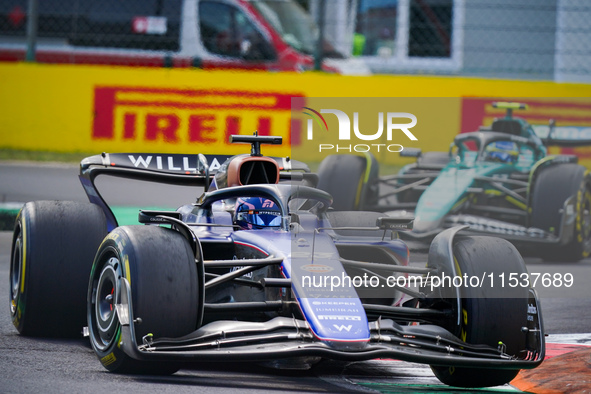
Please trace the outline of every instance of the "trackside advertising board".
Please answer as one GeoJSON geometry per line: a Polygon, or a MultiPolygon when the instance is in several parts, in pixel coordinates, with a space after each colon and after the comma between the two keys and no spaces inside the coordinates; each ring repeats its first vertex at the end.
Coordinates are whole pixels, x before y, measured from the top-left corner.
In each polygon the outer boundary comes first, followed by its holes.
{"type": "MultiPolygon", "coordinates": [[[[412,140],[398,127],[393,133],[405,143],[398,142],[402,147],[419,147],[424,151],[447,150],[450,142],[457,133],[490,121],[495,116],[503,116],[486,106],[492,101],[526,98],[533,110],[514,113],[536,124],[547,124],[549,118],[554,117],[560,122],[588,124],[589,120],[584,114],[591,106],[591,86],[582,84],[560,84],[547,82],[491,80],[451,77],[378,75],[369,77],[358,77],[313,73],[284,73],[221,71],[11,63],[1,63],[0,71],[0,148],[70,152],[118,152],[211,153],[237,154],[245,152],[245,146],[228,144],[228,136],[234,134],[283,135],[284,146],[266,146],[264,153],[270,155],[290,155],[290,147],[303,147],[307,140],[308,120],[316,121],[307,115],[292,116],[292,98],[303,99],[299,105],[311,108],[321,114],[321,110],[340,110],[351,121],[353,136],[354,114],[358,111],[360,134],[377,135],[380,120],[385,131],[372,143],[391,145],[397,142],[388,143],[388,126],[417,122],[409,129],[417,140],[412,140]],[[376,108],[375,114],[361,113],[355,107],[327,108],[314,104],[314,100],[323,97],[397,98],[390,101],[392,108],[376,108]],[[407,116],[387,118],[389,113],[412,114],[416,119],[407,116]],[[406,102],[403,97],[421,97],[426,99],[406,102]],[[443,97],[447,100],[428,100],[443,97]]],[[[389,153],[380,159],[393,164],[403,164],[410,161],[389,153]]],[[[309,151],[308,160],[322,159],[327,152],[309,151]]],[[[329,122],[338,122],[338,116],[333,112],[322,115],[329,122]]],[[[589,156],[585,148],[576,148],[585,157],[589,156]]],[[[318,128],[313,139],[322,137],[318,128]]],[[[338,153],[348,153],[341,148],[338,153]]]]}

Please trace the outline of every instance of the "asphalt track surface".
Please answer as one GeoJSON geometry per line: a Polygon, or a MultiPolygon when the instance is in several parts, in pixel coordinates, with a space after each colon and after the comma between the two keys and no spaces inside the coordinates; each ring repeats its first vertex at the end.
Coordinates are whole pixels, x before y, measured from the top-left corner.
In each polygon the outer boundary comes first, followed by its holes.
{"type": "MultiPolygon", "coordinates": [[[[108,391],[180,393],[189,392],[305,392],[467,392],[441,385],[427,367],[421,365],[390,360],[375,360],[357,363],[324,362],[307,371],[294,371],[276,370],[253,364],[193,364],[169,377],[122,376],[108,373],[101,367],[86,339],[63,340],[30,338],[19,336],[11,323],[9,313],[8,282],[11,232],[0,232],[0,393],[104,392],[108,391]]],[[[572,264],[558,262],[550,263],[528,258],[526,263],[530,272],[549,273],[571,273],[575,279],[576,288],[537,287],[542,304],[546,333],[554,337],[563,334],[591,332],[591,316],[589,312],[591,259],[572,264]]],[[[44,199],[60,199],[88,201],[77,178],[77,165],[40,165],[36,163],[0,163],[0,202],[23,202],[44,199]]],[[[131,183],[126,180],[105,181],[100,186],[110,204],[121,206],[147,206],[174,207],[194,201],[201,191],[193,189],[164,187],[154,188],[143,183],[131,183]]],[[[495,392],[520,392],[507,385],[491,390],[495,392]]],[[[420,264],[426,260],[425,254],[416,254],[410,258],[420,264]]]]}

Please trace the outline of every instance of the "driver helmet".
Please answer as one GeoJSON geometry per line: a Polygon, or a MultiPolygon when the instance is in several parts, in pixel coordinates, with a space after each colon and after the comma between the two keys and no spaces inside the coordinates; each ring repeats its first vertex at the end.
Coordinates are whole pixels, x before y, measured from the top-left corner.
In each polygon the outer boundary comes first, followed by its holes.
{"type": "Polygon", "coordinates": [[[495,141],[487,146],[485,149],[485,159],[489,161],[499,162],[506,163],[516,163],[518,159],[519,153],[519,149],[516,143],[511,141],[495,141]]]}
{"type": "Polygon", "coordinates": [[[238,198],[236,202],[235,217],[234,222],[242,228],[247,229],[278,228],[281,224],[281,212],[277,205],[271,200],[258,197],[247,197],[245,198],[238,198]]]}

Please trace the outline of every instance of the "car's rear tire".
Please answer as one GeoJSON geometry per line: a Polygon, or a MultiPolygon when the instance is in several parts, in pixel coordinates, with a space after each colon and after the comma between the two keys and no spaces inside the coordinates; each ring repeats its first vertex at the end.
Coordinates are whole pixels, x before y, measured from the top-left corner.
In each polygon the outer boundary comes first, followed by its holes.
{"type": "MultiPolygon", "coordinates": [[[[529,290],[528,286],[509,287],[507,281],[510,274],[515,274],[522,282],[521,274],[527,272],[522,257],[512,244],[501,238],[472,236],[461,239],[454,244],[454,254],[458,276],[477,277],[484,280],[482,287],[473,285],[460,287],[461,305],[459,324],[456,317],[449,328],[452,333],[467,343],[488,345],[497,348],[501,342],[505,347],[505,353],[517,356],[526,348],[526,336],[522,331],[522,327],[527,327],[527,318],[529,290]],[[505,275],[505,287],[500,284],[500,273],[505,275]]],[[[477,368],[430,366],[440,381],[448,385],[462,387],[488,387],[509,383],[520,370],[508,370],[477,368]]],[[[452,300],[453,307],[456,300],[452,300]]]]}
{"type": "Polygon", "coordinates": [[[349,211],[366,209],[378,203],[378,186],[377,182],[379,170],[377,161],[373,155],[358,156],[350,154],[328,155],[320,164],[317,172],[319,179],[318,186],[316,187],[329,193],[333,198],[332,208],[339,211],[349,211]]]}
{"type": "Polygon", "coordinates": [[[117,228],[107,236],[100,246],[93,265],[88,286],[87,308],[89,332],[92,346],[103,366],[109,371],[119,373],[152,374],[168,375],[177,371],[180,365],[172,363],[158,363],[135,360],[124,353],[119,346],[121,339],[120,325],[114,305],[120,291],[119,277],[128,279],[131,288],[134,318],[141,318],[141,324],[136,324],[136,342],[141,344],[143,336],[151,334],[156,338],[166,337],[171,338],[180,337],[190,333],[197,328],[199,294],[195,257],[189,243],[180,233],[167,228],[151,226],[125,226],[117,228]]]}
{"type": "Polygon", "coordinates": [[[107,232],[105,216],[99,207],[93,204],[67,201],[38,201],[26,203],[17,216],[12,244],[10,271],[10,306],[12,322],[21,335],[48,337],[81,337],[83,328],[86,324],[86,315],[85,308],[87,285],[94,255],[107,232]]]}
{"type": "Polygon", "coordinates": [[[551,166],[542,170],[534,181],[531,198],[531,226],[559,235],[562,218],[564,214],[564,203],[570,196],[575,196],[575,214],[574,233],[571,240],[565,245],[559,246],[541,246],[538,250],[541,257],[546,260],[572,262],[580,260],[589,256],[591,252],[591,181],[586,174],[586,168],[577,164],[570,163],[551,166]]]}

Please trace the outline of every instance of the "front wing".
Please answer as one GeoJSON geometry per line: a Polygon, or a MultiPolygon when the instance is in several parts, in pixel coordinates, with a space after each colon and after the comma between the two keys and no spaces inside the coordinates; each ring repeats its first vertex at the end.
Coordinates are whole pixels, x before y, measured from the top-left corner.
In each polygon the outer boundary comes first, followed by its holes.
{"type": "Polygon", "coordinates": [[[294,318],[278,317],[265,322],[219,321],[207,324],[191,334],[181,338],[155,338],[146,335],[139,345],[136,340],[130,285],[125,278],[121,278],[122,291],[116,307],[121,324],[121,335],[120,346],[126,354],[138,360],[173,361],[258,361],[305,357],[319,357],[347,361],[359,361],[377,358],[393,358],[405,361],[444,366],[490,368],[501,369],[532,369],[544,360],[545,348],[538,307],[531,327],[524,327],[523,331],[527,336],[527,350],[518,358],[503,353],[503,349],[482,345],[471,345],[460,340],[441,327],[434,325],[402,326],[390,319],[379,319],[369,323],[370,341],[339,343],[318,340],[313,334],[306,321],[294,318]]]}
{"type": "MultiPolygon", "coordinates": [[[[563,217],[559,231],[557,235],[534,227],[527,227],[490,218],[481,216],[462,214],[450,215],[446,216],[441,227],[425,233],[406,232],[401,234],[401,238],[423,241],[429,241],[444,229],[460,226],[469,226],[461,233],[465,235],[485,235],[501,237],[519,245],[535,245],[539,244],[560,246],[568,244],[574,238],[574,214],[569,215],[568,212],[563,217]]],[[[396,216],[395,212],[387,213],[396,216]]]]}

